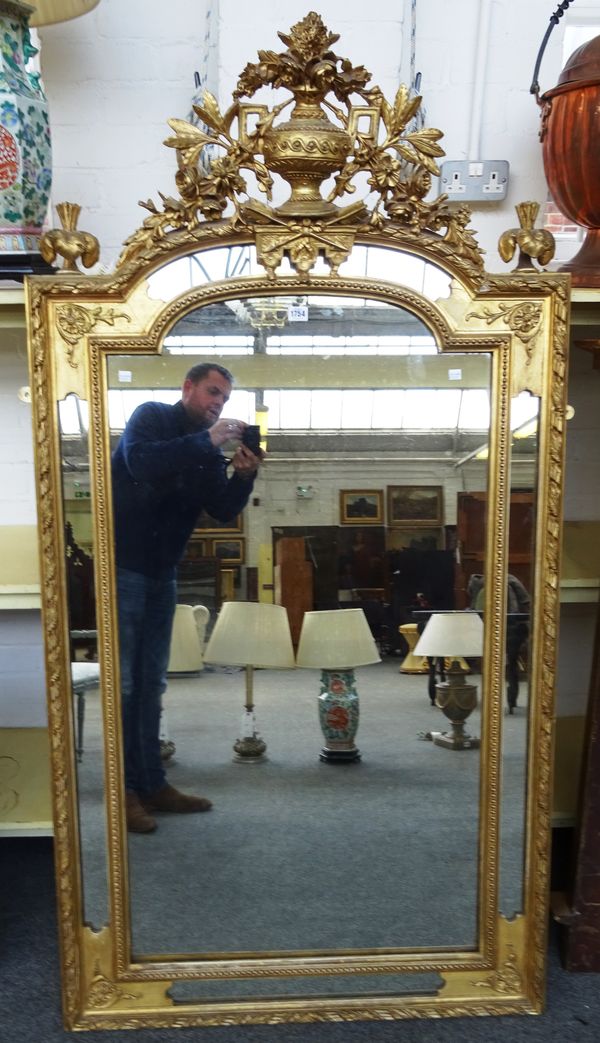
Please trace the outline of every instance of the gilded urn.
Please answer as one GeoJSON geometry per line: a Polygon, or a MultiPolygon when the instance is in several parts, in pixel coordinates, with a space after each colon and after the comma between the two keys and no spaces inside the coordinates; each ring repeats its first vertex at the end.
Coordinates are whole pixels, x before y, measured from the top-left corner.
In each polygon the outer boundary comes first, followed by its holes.
{"type": "Polygon", "coordinates": [[[323,199],[320,192],[320,185],[329,176],[342,168],[351,147],[351,138],[345,130],[332,124],[321,107],[322,93],[309,87],[294,91],[296,104],[289,120],[273,127],[265,133],[263,154],[267,166],[291,185],[292,193],[288,201],[278,208],[279,213],[302,216],[315,216],[335,211],[335,205],[323,199]]]}

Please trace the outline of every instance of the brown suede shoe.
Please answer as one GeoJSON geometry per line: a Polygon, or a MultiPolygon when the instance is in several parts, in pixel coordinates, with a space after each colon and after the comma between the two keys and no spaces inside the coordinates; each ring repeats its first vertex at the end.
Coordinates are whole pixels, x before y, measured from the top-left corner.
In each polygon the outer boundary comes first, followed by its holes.
{"type": "Polygon", "coordinates": [[[212,806],[212,802],[206,798],[182,793],[168,784],[148,796],[142,798],[143,807],[148,811],[179,813],[195,813],[209,811],[212,806]]]}
{"type": "Polygon", "coordinates": [[[126,818],[127,828],[128,832],[143,833],[153,832],[157,827],[157,823],[143,806],[137,794],[131,791],[126,791],[126,818]]]}

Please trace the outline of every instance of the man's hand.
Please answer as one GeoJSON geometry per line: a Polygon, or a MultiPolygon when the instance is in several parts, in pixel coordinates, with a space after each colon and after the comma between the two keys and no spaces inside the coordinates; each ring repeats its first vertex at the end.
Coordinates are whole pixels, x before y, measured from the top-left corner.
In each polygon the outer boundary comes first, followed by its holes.
{"type": "Polygon", "coordinates": [[[209,436],[213,445],[216,447],[220,446],[229,441],[241,439],[246,424],[244,422],[231,419],[218,419],[208,430],[209,436]]]}
{"type": "Polygon", "coordinates": [[[249,478],[253,477],[259,467],[262,460],[262,456],[256,456],[245,446],[242,443],[237,449],[233,457],[231,462],[236,474],[241,478],[249,478]]]}

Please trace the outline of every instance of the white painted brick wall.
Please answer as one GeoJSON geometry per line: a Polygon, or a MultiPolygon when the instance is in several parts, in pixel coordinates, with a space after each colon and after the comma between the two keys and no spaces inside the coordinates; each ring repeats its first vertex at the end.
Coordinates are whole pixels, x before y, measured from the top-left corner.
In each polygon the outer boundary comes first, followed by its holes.
{"type": "Polygon", "coordinates": [[[101,262],[113,267],[123,241],[142,221],[147,213],[138,207],[138,200],[174,192],[175,153],[161,144],[171,132],[166,121],[172,116],[187,118],[194,86],[194,74],[202,53],[205,24],[205,4],[190,0],[171,0],[167,5],[153,0],[103,0],[95,10],[82,18],[40,30],[42,70],[50,107],[54,172],[53,203],[68,200],[82,204],[81,227],[97,235],[102,246],[101,262]]]}

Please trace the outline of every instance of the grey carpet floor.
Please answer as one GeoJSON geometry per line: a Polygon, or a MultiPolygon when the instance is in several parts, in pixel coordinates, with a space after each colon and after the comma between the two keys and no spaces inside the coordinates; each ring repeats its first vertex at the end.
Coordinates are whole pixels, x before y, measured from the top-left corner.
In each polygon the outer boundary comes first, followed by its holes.
{"type": "MultiPolygon", "coordinates": [[[[476,928],[479,751],[448,752],[421,738],[431,729],[445,730],[449,723],[428,701],[425,677],[399,674],[397,659],[356,671],[362,716],[357,739],[363,759],[352,765],[329,765],[318,760],[322,742],[316,706],[320,678],[317,671],[256,671],[254,689],[258,727],[268,746],[265,761],[253,765],[234,763],[231,748],[240,731],[245,676],[238,670],[208,669],[195,678],[171,677],[165,701],[169,732],[178,750],[167,771],[171,782],[183,790],[206,793],[215,803],[208,815],[160,816],[156,834],[129,837],[133,946],[137,953],[395,948],[473,946],[476,928]]],[[[101,854],[103,835],[100,708],[97,694],[87,694],[85,751],[79,770],[86,892],[86,919],[97,927],[106,919],[106,867],[101,854]]],[[[524,770],[527,714],[523,708],[505,720],[502,820],[501,908],[509,916],[521,905],[524,770]]],[[[468,721],[468,730],[478,736],[481,724],[477,710],[468,721]]]]}

